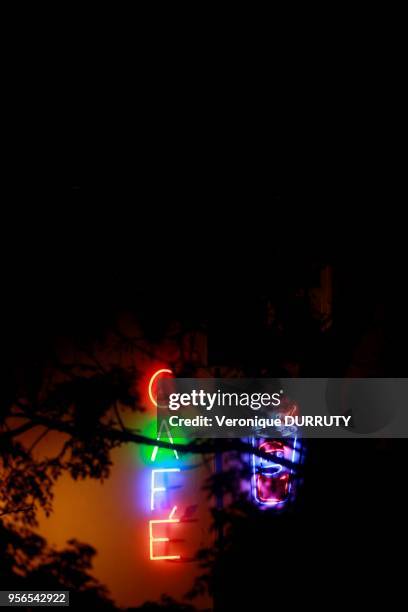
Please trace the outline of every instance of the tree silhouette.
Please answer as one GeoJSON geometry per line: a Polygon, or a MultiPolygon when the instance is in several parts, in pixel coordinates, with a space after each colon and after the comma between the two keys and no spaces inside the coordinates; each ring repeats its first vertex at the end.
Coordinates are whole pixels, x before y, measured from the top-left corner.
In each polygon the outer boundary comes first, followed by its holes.
{"type": "MultiPolygon", "coordinates": [[[[74,479],[105,479],[109,476],[112,463],[111,452],[122,444],[157,444],[157,440],[146,436],[128,424],[133,415],[143,411],[136,384],[144,372],[137,368],[137,356],[144,355],[154,359],[157,345],[139,337],[133,338],[116,331],[104,342],[91,341],[77,348],[74,360],[51,350],[41,362],[29,361],[9,378],[3,390],[0,417],[0,523],[2,530],[2,554],[8,556],[3,575],[6,585],[24,585],[31,589],[36,584],[65,586],[85,599],[85,595],[104,606],[112,606],[103,589],[89,574],[95,550],[72,540],[65,551],[51,550],[44,541],[32,531],[37,525],[37,513],[40,508],[48,515],[52,512],[54,486],[60,476],[67,473],[74,479]],[[38,451],[43,440],[51,435],[60,442],[54,456],[45,457],[38,451]]],[[[239,440],[195,440],[185,444],[173,445],[161,439],[159,445],[163,447],[174,447],[185,453],[210,453],[221,450],[246,452],[253,449],[246,442],[239,440]]],[[[187,362],[183,354],[178,364],[171,366],[194,375],[194,365],[187,362]]],[[[176,604],[170,598],[159,603],[165,609],[173,609],[176,604]]],[[[176,341],[182,343],[185,331],[178,330],[176,341]]]]}
{"type": "Polygon", "coordinates": [[[66,549],[58,551],[48,546],[45,539],[26,528],[18,528],[10,525],[6,526],[0,520],[0,556],[2,563],[1,582],[1,588],[9,590],[38,590],[39,586],[45,590],[67,590],[72,592],[71,604],[83,605],[106,609],[114,609],[113,603],[109,598],[106,590],[90,573],[93,557],[96,551],[90,546],[74,540],[70,540],[66,549]]]}
{"type": "MultiPolygon", "coordinates": [[[[136,384],[145,373],[139,366],[139,356],[157,358],[158,339],[162,339],[170,321],[175,321],[176,307],[153,333],[149,329],[157,313],[149,314],[149,303],[141,311],[148,324],[137,333],[128,334],[104,322],[104,333],[90,333],[75,344],[75,349],[59,350],[56,343],[49,341],[39,354],[23,350],[14,364],[7,358],[5,382],[0,391],[0,549],[2,561],[2,580],[5,586],[31,588],[40,583],[69,588],[85,601],[88,596],[92,606],[112,606],[103,588],[90,575],[94,549],[72,540],[64,551],[52,550],[34,531],[39,507],[47,514],[52,513],[54,484],[64,472],[76,479],[109,477],[112,451],[122,444],[158,444],[133,426],[132,415],[143,411],[136,384]],[[59,435],[60,447],[54,456],[45,458],[36,452],[45,436],[59,435]]],[[[300,495],[296,506],[281,514],[261,511],[244,496],[233,495],[238,489],[234,484],[240,475],[234,470],[213,478],[208,484],[208,494],[214,496],[220,491],[234,498],[224,509],[214,511],[214,528],[219,535],[216,546],[198,553],[203,572],[189,593],[191,597],[206,590],[213,595],[220,609],[245,604],[249,607],[259,604],[268,596],[284,603],[283,591],[276,594],[271,585],[281,573],[283,584],[289,589],[292,570],[316,544],[309,530],[327,529],[334,538],[334,545],[345,553],[344,543],[348,536],[343,518],[350,510],[353,499],[353,513],[359,527],[364,526],[364,513],[372,513],[378,481],[387,482],[387,490],[398,491],[400,472],[395,468],[390,474],[387,467],[390,458],[399,466],[404,452],[401,447],[382,447],[368,441],[357,449],[350,444],[312,444],[306,475],[308,485],[300,495]],[[356,464],[365,473],[364,479],[358,478],[354,470],[356,464]],[[332,521],[337,521],[336,531],[331,529],[332,521]]],[[[187,453],[206,453],[218,451],[244,453],[252,448],[239,440],[197,440],[176,448],[187,453]]],[[[181,345],[183,334],[197,328],[200,313],[196,318],[190,312],[176,328],[172,338],[181,345]]],[[[169,365],[180,374],[184,372],[194,375],[195,364],[183,356],[177,364],[169,360],[169,365]]],[[[159,603],[146,603],[144,609],[180,609],[181,604],[166,598],[159,603]]],[[[284,357],[293,362],[302,358],[294,351],[276,359],[280,364],[284,357]]],[[[280,344],[290,346],[296,339],[287,336],[282,338],[277,324],[280,344]]],[[[250,373],[265,375],[254,361],[250,373]]],[[[382,515],[393,521],[388,507],[382,510],[382,515]]],[[[316,331],[311,327],[306,335],[309,340],[316,331]]],[[[320,552],[328,557],[330,553],[328,545],[320,552]]],[[[161,439],[160,447],[173,446],[161,439]]],[[[367,543],[370,535],[366,531],[363,538],[367,543]]]]}
{"type": "MultiPolygon", "coordinates": [[[[108,597],[106,589],[91,576],[92,561],[96,551],[88,545],[71,540],[65,550],[56,550],[48,546],[46,541],[35,533],[38,511],[40,507],[48,516],[53,510],[53,487],[62,474],[67,473],[75,480],[88,478],[103,479],[108,477],[112,463],[110,452],[121,444],[145,442],[153,445],[156,441],[125,425],[126,417],[136,411],[141,411],[136,390],[137,374],[132,364],[122,367],[116,363],[110,364],[107,356],[102,364],[93,349],[87,347],[74,362],[58,358],[51,351],[42,362],[28,361],[22,368],[20,363],[10,374],[3,387],[0,407],[0,539],[1,581],[3,588],[12,589],[62,589],[72,591],[72,602],[85,607],[114,608],[113,603],[108,597]],[[53,436],[58,442],[58,449],[52,457],[45,457],[38,450],[46,436],[53,436]]],[[[162,604],[169,610],[176,604],[167,598],[162,604]]],[[[122,338],[121,348],[126,344],[122,338]]]]}

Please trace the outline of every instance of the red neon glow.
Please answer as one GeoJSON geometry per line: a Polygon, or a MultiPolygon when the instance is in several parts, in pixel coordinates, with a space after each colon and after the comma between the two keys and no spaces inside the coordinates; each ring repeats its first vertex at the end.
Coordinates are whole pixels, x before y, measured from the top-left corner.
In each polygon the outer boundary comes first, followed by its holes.
{"type": "Polygon", "coordinates": [[[272,453],[276,456],[279,456],[279,453],[283,453],[280,456],[283,457],[284,449],[284,445],[282,441],[278,440],[266,440],[261,444],[259,448],[263,450],[266,453],[272,453]]]}
{"type": "Polygon", "coordinates": [[[161,368],[154,373],[150,379],[148,387],[148,391],[149,397],[153,405],[157,407],[157,402],[154,396],[153,391],[153,385],[159,376],[163,374],[173,374],[172,370],[165,368],[161,368]]]}
{"type": "Polygon", "coordinates": [[[271,502],[279,503],[285,501],[289,493],[289,472],[277,478],[269,475],[259,474],[257,476],[257,480],[256,484],[257,488],[257,494],[259,501],[266,503],[273,503],[271,502]]]}
{"type": "Polygon", "coordinates": [[[265,503],[277,503],[284,502],[289,494],[290,478],[290,473],[283,470],[282,465],[273,462],[273,457],[280,458],[284,458],[285,446],[281,440],[266,440],[258,447],[266,453],[271,455],[271,462],[269,466],[267,461],[262,460],[259,472],[256,476],[256,491],[259,501],[265,503]]]}
{"type": "Polygon", "coordinates": [[[150,555],[150,560],[176,560],[182,557],[179,555],[162,555],[154,556],[154,544],[160,542],[170,542],[170,538],[166,537],[155,537],[153,534],[153,525],[158,524],[170,524],[179,523],[180,519],[173,518],[175,513],[177,509],[177,506],[174,506],[169,515],[168,519],[152,520],[149,521],[149,533],[150,555]]]}

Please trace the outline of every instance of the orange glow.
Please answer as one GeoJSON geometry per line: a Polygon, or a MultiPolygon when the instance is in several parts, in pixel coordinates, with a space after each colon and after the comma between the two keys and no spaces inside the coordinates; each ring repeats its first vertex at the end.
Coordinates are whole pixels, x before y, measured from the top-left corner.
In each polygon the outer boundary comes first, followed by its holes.
{"type": "Polygon", "coordinates": [[[153,524],[170,524],[179,523],[180,519],[173,518],[174,515],[177,509],[177,506],[174,506],[169,515],[169,519],[151,520],[149,522],[150,558],[150,560],[176,560],[181,558],[180,555],[166,555],[154,556],[153,547],[154,543],[161,542],[170,542],[170,539],[167,537],[153,537],[153,524]]]}
{"type": "Polygon", "coordinates": [[[165,368],[161,368],[154,373],[150,379],[149,383],[148,388],[149,397],[153,405],[157,407],[157,403],[155,398],[153,394],[153,385],[157,378],[161,375],[166,373],[169,374],[173,374],[172,370],[165,368]]]}

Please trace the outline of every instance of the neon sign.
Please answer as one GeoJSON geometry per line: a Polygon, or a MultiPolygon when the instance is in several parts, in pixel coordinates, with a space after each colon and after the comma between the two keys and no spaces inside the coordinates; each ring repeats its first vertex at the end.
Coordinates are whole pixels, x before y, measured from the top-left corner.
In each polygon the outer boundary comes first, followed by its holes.
{"type": "MultiPolygon", "coordinates": [[[[171,536],[174,525],[179,524],[181,519],[175,517],[178,505],[172,505],[169,514],[164,518],[154,518],[149,521],[149,556],[151,561],[177,561],[182,559],[181,554],[175,554],[170,543],[175,542],[171,536]]],[[[171,478],[182,472],[180,467],[163,467],[153,467],[150,476],[150,511],[155,514],[169,509],[169,490],[179,486],[172,486],[171,478]]],[[[154,393],[154,385],[160,377],[165,374],[171,375],[172,371],[166,368],[162,368],[153,373],[149,381],[148,388],[149,400],[157,408],[157,402],[154,393]]],[[[167,423],[163,419],[157,433],[157,442],[164,434],[171,444],[174,444],[167,423]]],[[[159,445],[155,445],[150,456],[150,461],[156,465],[159,445]]],[[[172,449],[177,463],[181,459],[176,449],[172,449]]]]}
{"type": "Polygon", "coordinates": [[[155,537],[153,533],[153,525],[162,524],[171,524],[180,523],[180,519],[173,518],[178,506],[174,506],[169,515],[168,519],[152,520],[149,521],[149,530],[150,552],[150,560],[154,561],[161,560],[177,560],[181,559],[181,555],[154,555],[154,543],[167,543],[171,541],[169,537],[155,537]]]}
{"type": "MultiPolygon", "coordinates": [[[[178,490],[182,487],[185,474],[180,456],[176,448],[165,449],[174,456],[165,462],[159,462],[159,444],[155,444],[150,455],[149,494],[149,510],[151,514],[149,521],[149,557],[151,561],[182,561],[187,559],[178,548],[180,541],[178,524],[192,522],[188,515],[187,508],[184,515],[176,516],[179,505],[178,490]]],[[[254,501],[263,509],[270,508],[281,511],[295,496],[296,479],[295,470],[302,457],[302,442],[294,428],[281,433],[287,436],[280,439],[253,437],[251,441],[252,448],[262,451],[263,457],[254,452],[251,457],[252,473],[250,486],[254,501]]],[[[172,375],[171,369],[161,368],[153,373],[148,384],[148,397],[153,406],[157,407],[154,387],[161,375],[172,375]]],[[[156,434],[157,443],[164,437],[171,445],[175,445],[167,423],[163,418],[156,434]]],[[[298,409],[294,404],[288,407],[291,415],[298,409]]]]}
{"type": "MultiPolygon", "coordinates": [[[[161,438],[162,432],[164,428],[166,431],[167,438],[168,438],[171,444],[174,444],[173,438],[172,438],[170,430],[165,419],[163,419],[160,425],[157,437],[158,442],[161,438]]],[[[151,457],[151,461],[154,462],[156,458],[159,446],[157,444],[153,449],[151,457]]],[[[179,459],[179,456],[177,450],[173,448],[174,449],[172,449],[176,459],[179,459]]]]}
{"type": "MultiPolygon", "coordinates": [[[[285,507],[287,503],[293,499],[295,494],[296,478],[295,470],[297,465],[302,461],[303,444],[299,436],[297,426],[280,427],[282,438],[276,439],[257,437],[252,437],[252,444],[253,448],[263,452],[265,456],[261,457],[253,452],[252,457],[252,477],[251,487],[254,500],[263,508],[273,508],[279,510],[285,507]]],[[[290,415],[288,416],[298,415],[299,407],[297,403],[287,398],[281,403],[281,412],[277,416],[290,415]]]]}
{"type": "Polygon", "coordinates": [[[156,486],[155,475],[159,473],[165,474],[173,472],[180,472],[180,468],[162,468],[160,469],[153,469],[151,473],[151,500],[150,509],[153,510],[155,509],[155,494],[158,492],[165,492],[167,487],[163,486],[156,486]]]}
{"type": "Polygon", "coordinates": [[[164,368],[161,368],[154,373],[150,379],[148,387],[148,391],[149,397],[153,405],[157,407],[157,402],[154,395],[153,390],[153,386],[160,376],[166,373],[171,375],[172,374],[173,374],[172,370],[164,368]]]}
{"type": "Polygon", "coordinates": [[[292,498],[294,494],[295,476],[295,468],[301,459],[301,443],[299,438],[296,436],[292,438],[274,439],[252,437],[252,446],[266,454],[268,458],[252,453],[252,491],[255,501],[261,506],[282,509],[292,498]]]}

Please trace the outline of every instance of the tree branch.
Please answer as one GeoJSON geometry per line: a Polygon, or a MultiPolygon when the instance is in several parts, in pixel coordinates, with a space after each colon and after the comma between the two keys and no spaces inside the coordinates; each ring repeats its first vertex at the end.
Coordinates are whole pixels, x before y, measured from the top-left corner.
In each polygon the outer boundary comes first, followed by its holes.
{"type": "MultiPolygon", "coordinates": [[[[209,453],[235,451],[243,453],[250,453],[270,461],[270,456],[263,451],[255,448],[250,444],[239,439],[217,439],[200,442],[193,441],[187,444],[166,442],[166,440],[159,440],[145,436],[127,429],[108,428],[99,426],[94,430],[94,434],[112,442],[144,444],[150,446],[157,446],[164,449],[175,450],[181,453],[190,454],[205,454],[209,453]]],[[[43,426],[50,430],[58,431],[72,436],[73,437],[78,437],[78,433],[74,425],[68,422],[54,420],[41,417],[33,417],[32,421],[23,425],[20,427],[0,435],[0,442],[3,437],[8,437],[18,435],[36,426],[43,426]]],[[[292,462],[284,458],[274,457],[274,462],[284,466],[290,469],[294,468],[292,462]]],[[[297,470],[302,468],[296,465],[297,470]]]]}

